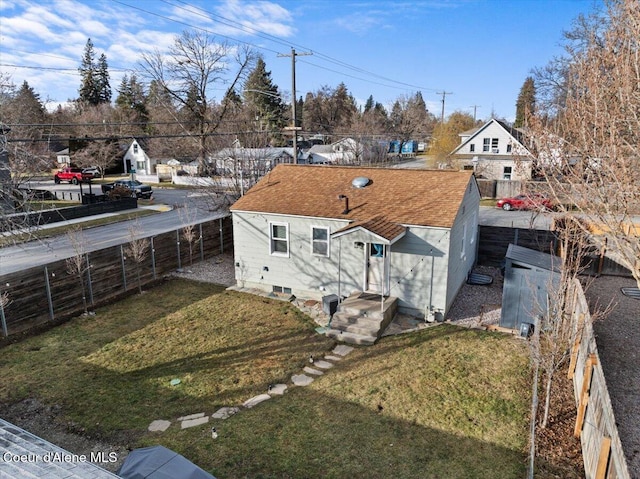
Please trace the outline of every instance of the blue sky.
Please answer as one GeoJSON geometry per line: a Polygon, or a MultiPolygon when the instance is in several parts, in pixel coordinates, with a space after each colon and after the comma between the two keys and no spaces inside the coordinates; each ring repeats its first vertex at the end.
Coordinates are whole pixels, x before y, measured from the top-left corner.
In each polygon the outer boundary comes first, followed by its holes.
{"type": "MultiPolygon", "coordinates": [[[[156,49],[163,51],[172,43],[174,36],[191,27],[203,29],[232,43],[246,42],[262,54],[274,81],[283,92],[291,92],[291,59],[277,54],[290,54],[292,46],[299,53],[310,52],[314,55],[297,57],[296,88],[299,96],[327,85],[333,87],[343,82],[361,105],[369,96],[388,107],[399,97],[421,91],[430,110],[440,116],[442,91],[446,91],[445,115],[457,110],[473,113],[475,104],[478,118],[489,118],[492,113],[513,120],[518,92],[533,67],[545,65],[553,56],[561,54],[562,33],[580,13],[589,14],[602,0],[423,0],[401,1],[349,0],[221,0],[0,0],[0,72],[18,86],[25,80],[52,106],[78,96],[79,78],[77,71],[87,39],[91,37],[98,55],[105,52],[110,69],[112,87],[117,87],[123,74],[137,70],[142,53],[156,49]]],[[[211,93],[218,100],[223,93],[222,89],[211,93]]]]}

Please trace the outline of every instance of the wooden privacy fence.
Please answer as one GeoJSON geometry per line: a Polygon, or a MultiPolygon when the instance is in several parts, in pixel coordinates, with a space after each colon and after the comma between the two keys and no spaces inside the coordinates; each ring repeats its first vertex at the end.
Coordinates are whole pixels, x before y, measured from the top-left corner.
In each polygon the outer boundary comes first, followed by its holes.
{"type": "Polygon", "coordinates": [[[498,267],[503,265],[506,254],[509,244],[513,244],[521,246],[541,252],[554,254],[556,249],[557,239],[553,231],[479,225],[478,257],[477,262],[481,265],[498,267]]]}
{"type": "Polygon", "coordinates": [[[577,406],[577,415],[574,432],[575,436],[581,439],[586,479],[631,479],[618,432],[610,398],[598,353],[587,301],[580,283],[577,279],[574,284],[573,298],[574,302],[573,318],[577,333],[577,337],[572,348],[568,377],[573,380],[575,398],[577,406]]]}
{"type": "Polygon", "coordinates": [[[232,227],[231,216],[195,224],[193,229],[195,240],[191,243],[185,238],[185,227],[147,238],[148,246],[144,259],[138,263],[130,255],[125,244],[85,253],[82,274],[70,274],[67,270],[67,261],[63,260],[0,276],[0,292],[6,300],[0,302],[0,320],[3,335],[8,336],[50,322],[61,320],[84,311],[84,301],[91,308],[135,291],[139,285],[148,285],[170,272],[232,249],[232,227]]]}

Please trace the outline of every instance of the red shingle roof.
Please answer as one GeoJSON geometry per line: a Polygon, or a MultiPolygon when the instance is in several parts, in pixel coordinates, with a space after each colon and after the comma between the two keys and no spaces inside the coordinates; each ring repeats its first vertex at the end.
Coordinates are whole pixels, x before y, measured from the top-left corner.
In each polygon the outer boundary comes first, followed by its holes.
{"type": "Polygon", "coordinates": [[[452,226],[469,182],[472,175],[470,171],[457,172],[438,170],[364,168],[281,164],[275,168],[232,206],[231,211],[247,211],[302,216],[344,219],[355,221],[367,221],[373,218],[380,217],[387,221],[400,224],[445,227],[452,226]],[[366,177],[371,180],[365,188],[352,187],[352,180],[357,177],[366,177]],[[344,215],[345,199],[338,199],[341,194],[348,198],[349,212],[344,215]]]}

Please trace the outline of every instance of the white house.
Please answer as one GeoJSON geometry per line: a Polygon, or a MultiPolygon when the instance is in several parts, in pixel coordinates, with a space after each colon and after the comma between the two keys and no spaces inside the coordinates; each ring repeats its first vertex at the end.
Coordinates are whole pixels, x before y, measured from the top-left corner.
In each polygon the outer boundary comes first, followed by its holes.
{"type": "Polygon", "coordinates": [[[293,163],[293,148],[283,147],[248,148],[242,147],[237,144],[230,148],[225,148],[212,155],[211,160],[215,165],[216,171],[220,174],[238,176],[241,174],[246,175],[262,176],[276,165],[282,163],[293,163]]]}
{"type": "Polygon", "coordinates": [[[461,144],[449,154],[460,163],[461,168],[474,170],[478,178],[501,180],[526,180],[531,179],[533,156],[524,144],[524,135],[522,130],[510,127],[503,122],[496,119],[492,119],[482,126],[460,134],[461,144]]]}
{"type": "Polygon", "coordinates": [[[343,299],[355,291],[375,293],[379,296],[398,298],[399,311],[430,319],[443,319],[476,260],[477,226],[480,194],[471,171],[412,170],[331,166],[320,168],[308,165],[281,165],[271,171],[232,206],[236,282],[238,286],[317,299],[332,293],[343,299]]]}
{"type": "Polygon", "coordinates": [[[355,162],[358,158],[362,158],[364,149],[362,144],[351,138],[344,138],[329,145],[313,145],[309,151],[307,162],[313,164],[349,164],[355,162]]]}
{"type": "Polygon", "coordinates": [[[129,173],[133,170],[140,175],[150,175],[154,173],[154,167],[157,162],[158,161],[150,159],[140,144],[134,139],[127,149],[123,157],[123,166],[124,170],[123,173],[129,173]]]}

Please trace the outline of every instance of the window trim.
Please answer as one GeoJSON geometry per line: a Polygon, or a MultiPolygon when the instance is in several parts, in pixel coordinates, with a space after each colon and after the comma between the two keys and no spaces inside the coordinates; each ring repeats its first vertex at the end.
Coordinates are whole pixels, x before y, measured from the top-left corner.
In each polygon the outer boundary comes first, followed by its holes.
{"type": "Polygon", "coordinates": [[[310,230],[310,252],[312,256],[323,257],[330,257],[330,228],[325,226],[321,226],[311,225],[310,230]],[[314,253],[314,245],[316,241],[326,243],[327,247],[326,254],[314,253]],[[315,229],[322,230],[326,230],[326,240],[315,240],[313,234],[315,229]]]}
{"type": "Polygon", "coordinates": [[[473,152],[471,153],[475,152],[475,145],[476,144],[472,143],[470,145],[470,152],[473,152]]]}
{"type": "Polygon", "coordinates": [[[273,222],[269,221],[269,252],[271,256],[290,257],[290,237],[289,224],[284,222],[273,222]],[[273,227],[276,226],[285,226],[286,238],[274,238],[273,233],[274,232],[273,227]],[[286,242],[287,249],[286,253],[284,252],[275,251],[274,247],[275,241],[282,241],[286,242]]]}

